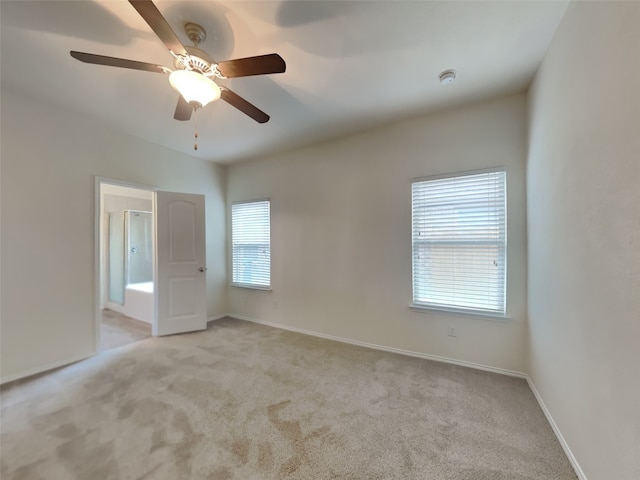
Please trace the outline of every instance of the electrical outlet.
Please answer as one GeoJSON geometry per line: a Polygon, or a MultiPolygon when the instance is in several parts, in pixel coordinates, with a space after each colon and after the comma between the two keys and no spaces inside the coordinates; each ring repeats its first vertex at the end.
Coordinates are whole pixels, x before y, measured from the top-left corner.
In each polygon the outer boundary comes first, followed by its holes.
{"type": "Polygon", "coordinates": [[[452,337],[456,337],[457,335],[456,329],[453,327],[449,327],[448,332],[448,336],[452,337]]]}

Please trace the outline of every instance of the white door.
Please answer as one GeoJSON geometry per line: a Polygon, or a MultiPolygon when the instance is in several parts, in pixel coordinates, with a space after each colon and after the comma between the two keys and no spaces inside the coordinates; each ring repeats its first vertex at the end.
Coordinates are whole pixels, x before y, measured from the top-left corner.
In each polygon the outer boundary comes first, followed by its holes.
{"type": "Polygon", "coordinates": [[[205,204],[203,195],[198,195],[157,191],[155,198],[156,234],[156,291],[155,298],[156,306],[153,327],[153,335],[168,335],[206,329],[207,322],[206,313],[206,276],[205,239],[205,204]]]}

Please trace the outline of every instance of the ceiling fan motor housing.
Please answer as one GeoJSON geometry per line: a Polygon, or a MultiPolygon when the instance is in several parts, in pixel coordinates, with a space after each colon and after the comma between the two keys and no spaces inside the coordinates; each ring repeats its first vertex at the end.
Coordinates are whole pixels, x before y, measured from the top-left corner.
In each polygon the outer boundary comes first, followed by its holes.
{"type": "Polygon", "coordinates": [[[211,57],[204,51],[196,47],[185,46],[185,49],[189,55],[189,57],[184,59],[174,58],[174,68],[181,70],[189,68],[204,74],[210,74],[212,71],[211,65],[215,63],[211,57]]]}
{"type": "Polygon", "coordinates": [[[215,63],[213,59],[204,51],[197,47],[206,39],[206,31],[201,25],[191,22],[187,22],[184,26],[184,30],[188,37],[193,42],[193,46],[186,46],[184,47],[188,54],[186,58],[180,56],[174,59],[174,68],[181,70],[188,69],[197,71],[204,74],[211,74],[212,70],[211,65],[215,63]]]}

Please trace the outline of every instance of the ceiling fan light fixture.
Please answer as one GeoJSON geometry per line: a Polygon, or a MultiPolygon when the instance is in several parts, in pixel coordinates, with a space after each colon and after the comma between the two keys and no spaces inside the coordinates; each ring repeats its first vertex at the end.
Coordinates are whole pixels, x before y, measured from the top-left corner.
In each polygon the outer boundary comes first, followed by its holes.
{"type": "Polygon", "coordinates": [[[179,92],[186,102],[190,103],[194,102],[203,107],[211,102],[219,99],[221,95],[221,91],[217,84],[209,78],[193,70],[176,70],[170,74],[169,79],[171,86],[179,92]]]}

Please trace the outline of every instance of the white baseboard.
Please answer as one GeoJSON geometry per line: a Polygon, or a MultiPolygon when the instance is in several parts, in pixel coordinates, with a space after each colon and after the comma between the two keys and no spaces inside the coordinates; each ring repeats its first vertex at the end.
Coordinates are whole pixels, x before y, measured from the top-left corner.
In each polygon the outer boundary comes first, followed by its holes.
{"type": "Polygon", "coordinates": [[[375,344],[360,341],[321,333],[289,326],[277,323],[260,320],[240,315],[229,313],[227,316],[255,323],[313,336],[335,341],[398,354],[462,366],[499,374],[511,376],[525,379],[527,377],[525,373],[485,365],[466,361],[406,350],[375,344]]]}
{"type": "Polygon", "coordinates": [[[207,323],[219,320],[224,318],[228,316],[228,314],[224,313],[226,314],[221,314],[217,316],[212,317],[207,320],[207,323]]]}
{"type": "Polygon", "coordinates": [[[90,352],[92,353],[83,354],[60,361],[41,366],[18,373],[10,375],[0,378],[0,385],[1,385],[18,380],[64,366],[86,359],[94,355],[97,352],[90,352]]]}
{"type": "Polygon", "coordinates": [[[527,374],[526,379],[528,384],[543,412],[546,418],[559,442],[564,452],[572,466],[579,480],[588,480],[571,450],[568,444],[564,438],[558,426],[552,416],[531,378],[527,374]]]}

